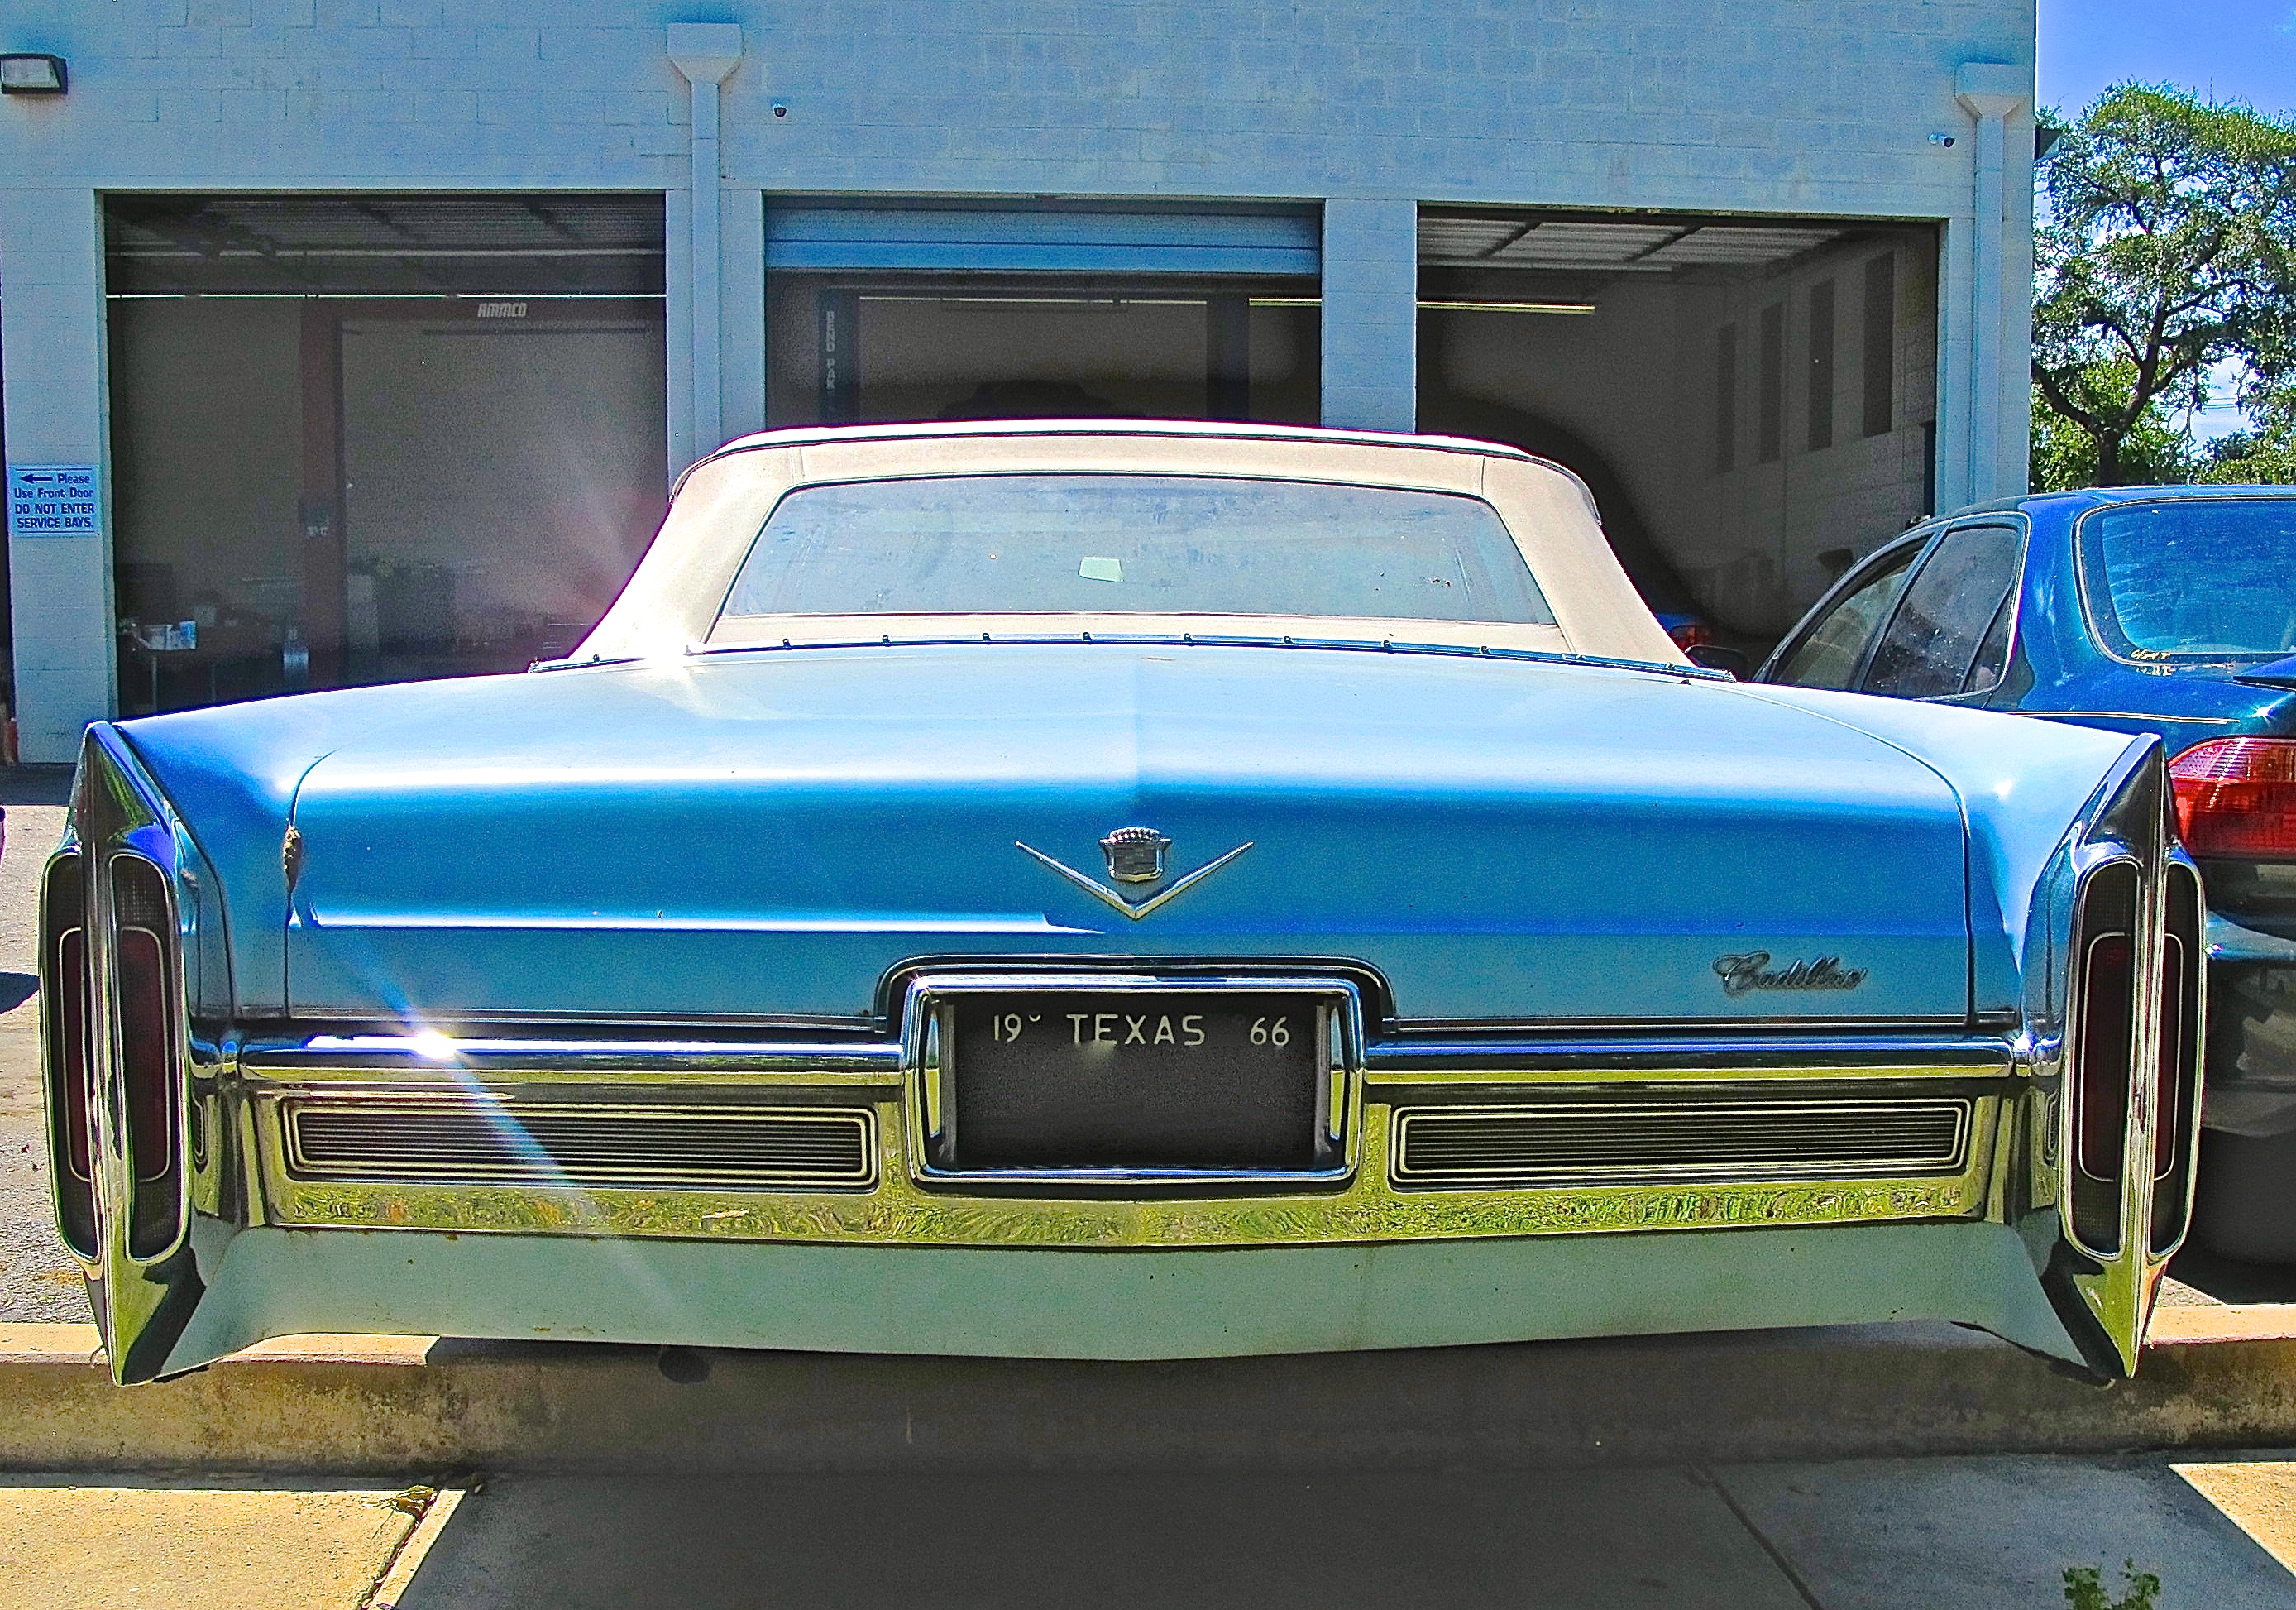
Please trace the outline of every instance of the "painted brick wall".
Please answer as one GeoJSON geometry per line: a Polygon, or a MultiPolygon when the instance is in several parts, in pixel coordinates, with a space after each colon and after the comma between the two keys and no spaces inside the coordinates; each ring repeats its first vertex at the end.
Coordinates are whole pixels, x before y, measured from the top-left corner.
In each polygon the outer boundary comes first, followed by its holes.
{"type": "Polygon", "coordinates": [[[0,135],[10,172],[35,182],[135,185],[388,183],[679,185],[685,86],[663,57],[666,22],[708,16],[744,24],[749,53],[726,89],[726,168],[731,180],[767,189],[1335,195],[1935,216],[1966,209],[1969,145],[1932,146],[1926,135],[1966,127],[1951,90],[1956,66],[1972,60],[2030,64],[2032,0],[1354,0],[1284,7],[1253,0],[832,0],[779,8],[729,0],[16,0],[4,21],[8,49],[53,49],[72,60],[72,95],[37,110],[14,104],[0,135]]]}
{"type": "MultiPolygon", "coordinates": [[[[13,0],[0,15],[0,49],[56,51],[72,64],[69,97],[0,104],[0,282],[11,456],[101,457],[106,433],[97,193],[107,189],[618,188],[669,191],[670,459],[692,452],[690,265],[681,242],[688,170],[688,89],[664,54],[671,21],[740,22],[748,54],[725,86],[722,398],[729,429],[758,422],[766,368],[756,224],[761,194],[826,192],[1242,196],[1331,201],[1333,251],[1323,381],[1333,423],[1408,425],[1414,400],[1406,223],[1412,203],[1443,201],[1963,220],[1972,212],[1973,140],[1953,87],[1961,63],[1989,61],[2031,71],[2034,0],[838,0],[770,7],[750,0],[13,0]]],[[[111,708],[109,558],[103,545],[17,556],[14,646],[29,754],[64,759],[78,724],[111,708]]],[[[2008,126],[2010,239],[2002,265],[1948,265],[1940,457],[1967,465],[1966,391],[1992,385],[2005,417],[1988,463],[2014,466],[2025,393],[2015,341],[1982,381],[1960,367],[1970,276],[1999,275],[2021,308],[2029,119],[2008,126]]]]}

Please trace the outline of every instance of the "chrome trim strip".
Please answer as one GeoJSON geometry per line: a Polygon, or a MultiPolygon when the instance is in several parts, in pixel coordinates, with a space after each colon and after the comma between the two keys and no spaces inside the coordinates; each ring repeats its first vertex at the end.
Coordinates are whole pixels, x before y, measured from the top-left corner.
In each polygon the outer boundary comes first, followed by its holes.
{"type": "Polygon", "coordinates": [[[782,913],[732,917],[603,913],[567,916],[533,916],[481,912],[332,911],[308,907],[306,919],[311,927],[343,931],[488,931],[518,932],[756,932],[1087,933],[1095,932],[1053,923],[1041,913],[855,912],[834,915],[782,913]]]}
{"type": "Polygon", "coordinates": [[[1375,1043],[1366,1049],[1366,1072],[1374,1083],[1528,1079],[1657,1078],[1696,1080],[1779,1078],[1871,1079],[2008,1077],[2017,1071],[2014,1046],[2005,1038],[1885,1039],[1877,1037],[1796,1039],[1758,1037],[1709,1039],[1667,1036],[1643,1039],[1375,1043]]]}
{"type": "MultiPolygon", "coordinates": [[[[1483,1040],[1366,1040],[1352,1024],[1347,1035],[1365,1075],[1374,1082],[1659,1076],[1695,1080],[1768,1078],[1883,1079],[2007,1076],[2016,1071],[2014,1046],[2006,1039],[1768,1036],[1511,1039],[1483,1040]]],[[[444,1034],[322,1034],[295,1041],[250,1042],[239,1054],[242,1069],[255,1080],[357,1072],[446,1072],[459,1068],[494,1072],[791,1073],[865,1077],[873,1082],[906,1074],[914,1056],[905,1041],[458,1037],[444,1034]]],[[[963,975],[970,988],[1168,989],[1224,983],[1229,989],[1303,988],[1300,975],[1161,976],[1144,985],[1136,974],[1016,972],[963,975]]],[[[1305,987],[1343,990],[1346,982],[1316,974],[1305,987]]]]}
{"type": "MultiPolygon", "coordinates": [[[[1474,659],[1633,672],[1695,681],[1737,683],[1734,674],[1689,662],[1664,662],[1505,646],[1455,645],[1386,638],[1382,640],[1213,633],[1183,630],[1154,633],[1078,631],[1071,633],[988,634],[955,631],[947,636],[883,634],[850,639],[687,645],[683,652],[688,658],[899,647],[978,647],[990,645],[1072,645],[1122,647],[1203,647],[1335,652],[1474,659]]],[[[561,669],[630,662],[628,658],[554,661],[529,669],[561,669]]]]}
{"type": "Polygon", "coordinates": [[[2166,715],[2154,712],[2137,712],[2112,711],[2021,709],[2014,713],[2043,719],[2078,721],[2087,719],[2124,719],[2146,723],[2220,725],[2236,725],[2240,719],[2230,717],[2166,715]]]}
{"type": "Polygon", "coordinates": [[[469,1069],[483,1076],[506,1070],[570,1072],[800,1073],[810,1076],[866,1075],[875,1083],[898,1078],[904,1070],[902,1047],[897,1044],[738,1040],[459,1039],[442,1034],[341,1036],[321,1034],[296,1043],[251,1046],[242,1051],[241,1066],[251,1079],[290,1078],[333,1072],[448,1073],[469,1069]]]}
{"type": "Polygon", "coordinates": [[[1632,1182],[1398,1190],[1390,1176],[1390,1126],[1382,1103],[1349,1129],[1363,1148],[1354,1178],[1339,1185],[1222,1188],[1217,1180],[1179,1191],[1008,1187],[966,1192],[919,1183],[904,1152],[911,1139],[896,1098],[876,1100],[881,1150],[879,1182],[873,1191],[638,1190],[629,1188],[298,1180],[284,1169],[277,1095],[266,1092],[240,1107],[242,1139],[260,1165],[260,1198],[269,1223],[325,1229],[433,1229],[461,1233],[652,1236],[929,1247],[1267,1247],[1313,1241],[1348,1244],[1511,1236],[2002,1217],[1989,1201],[1988,1170],[2012,1139],[2015,1097],[2008,1092],[1975,1097],[1970,1167],[1952,1177],[1632,1182]]]}
{"type": "Polygon", "coordinates": [[[1709,1031],[1750,1037],[1775,1031],[1782,1043],[1788,1043],[1786,1031],[1804,1031],[1809,1035],[1833,1034],[1879,1039],[1892,1035],[1937,1033],[1968,1029],[1971,1018],[1957,1013],[1931,1016],[1885,1019],[1808,1015],[1738,1014],[1706,1017],[1440,1019],[1437,1018],[1391,1018],[1383,1025],[1390,1034],[1402,1036],[1492,1033],[1538,1034],[1595,1034],[1609,1031],[1634,1039],[1709,1031]]]}

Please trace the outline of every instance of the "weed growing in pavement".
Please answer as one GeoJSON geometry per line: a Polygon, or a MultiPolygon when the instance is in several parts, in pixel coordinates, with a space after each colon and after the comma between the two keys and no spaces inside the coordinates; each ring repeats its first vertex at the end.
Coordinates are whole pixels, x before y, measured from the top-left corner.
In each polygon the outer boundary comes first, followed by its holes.
{"type": "Polygon", "coordinates": [[[2108,1598],[2100,1569],[2085,1566],[2070,1567],[2063,1573],[2064,1598],[2073,1610],[2154,1610],[2161,1582],[2157,1576],[2148,1572],[2137,1572],[2132,1559],[2125,1560],[2120,1578],[2126,1591],[2119,1598],[2108,1598]]]}

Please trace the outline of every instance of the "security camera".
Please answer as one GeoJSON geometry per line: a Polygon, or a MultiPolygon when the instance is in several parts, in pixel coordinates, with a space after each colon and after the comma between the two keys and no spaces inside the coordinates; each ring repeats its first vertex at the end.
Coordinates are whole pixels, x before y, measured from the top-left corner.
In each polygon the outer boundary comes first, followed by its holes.
{"type": "Polygon", "coordinates": [[[1956,143],[1956,137],[1951,135],[1940,133],[1931,133],[1928,136],[1929,143],[1950,149],[1956,143]]]}

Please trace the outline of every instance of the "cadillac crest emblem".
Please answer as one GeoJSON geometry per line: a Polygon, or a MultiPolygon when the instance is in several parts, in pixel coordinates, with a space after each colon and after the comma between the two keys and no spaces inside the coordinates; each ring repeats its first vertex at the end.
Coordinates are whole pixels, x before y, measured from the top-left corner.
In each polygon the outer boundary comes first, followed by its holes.
{"type": "Polygon", "coordinates": [[[1133,921],[1143,920],[1254,847],[1250,840],[1166,884],[1166,854],[1174,841],[1154,829],[1141,826],[1118,828],[1100,841],[1111,883],[1103,883],[1023,842],[1015,841],[1016,848],[1054,873],[1133,921]],[[1137,886],[1145,884],[1161,884],[1153,891],[1137,886]]]}
{"type": "Polygon", "coordinates": [[[1117,829],[1100,841],[1111,878],[1120,883],[1145,883],[1161,880],[1165,872],[1165,855],[1174,841],[1152,827],[1128,826],[1117,829]]]}

